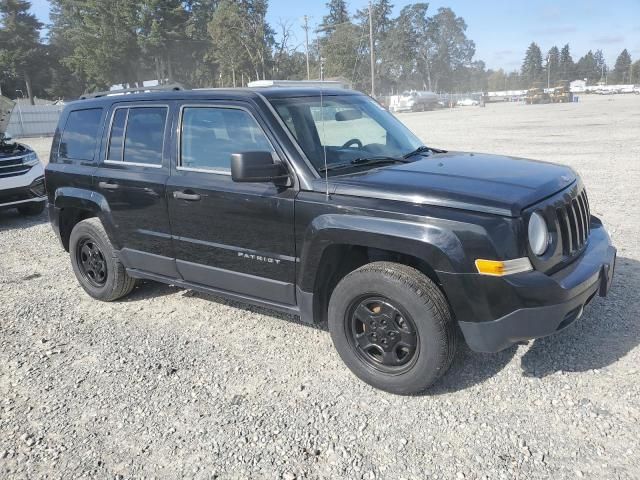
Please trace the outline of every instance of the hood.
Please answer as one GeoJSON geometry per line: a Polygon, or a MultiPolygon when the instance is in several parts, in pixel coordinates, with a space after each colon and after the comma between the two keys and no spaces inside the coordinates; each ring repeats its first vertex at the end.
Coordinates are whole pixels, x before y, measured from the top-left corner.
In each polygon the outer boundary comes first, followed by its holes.
{"type": "Polygon", "coordinates": [[[334,194],[353,195],[456,208],[508,216],[519,216],[522,210],[560,191],[576,181],[578,175],[569,167],[545,162],[498,155],[448,152],[429,156],[410,163],[372,169],[362,172],[329,178],[330,189],[334,194]]]}

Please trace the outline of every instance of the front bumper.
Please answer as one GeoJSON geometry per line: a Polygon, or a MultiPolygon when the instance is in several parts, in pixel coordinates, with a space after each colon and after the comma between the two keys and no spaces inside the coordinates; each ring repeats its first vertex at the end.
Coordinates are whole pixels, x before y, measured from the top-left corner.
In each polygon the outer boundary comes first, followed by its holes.
{"type": "MultiPolygon", "coordinates": [[[[591,234],[585,251],[571,264],[551,276],[535,271],[498,278],[475,275],[473,281],[466,282],[467,287],[476,288],[475,292],[469,294],[471,300],[479,295],[486,295],[485,302],[491,303],[495,299],[496,308],[503,313],[496,318],[479,321],[458,321],[467,343],[472,350],[483,352],[497,352],[519,342],[542,337],[561,331],[580,317],[585,306],[592,300],[595,295],[606,296],[611,286],[615,268],[616,252],[604,227],[599,221],[595,220],[592,224],[591,234]]],[[[485,314],[492,309],[479,307],[485,314]]]]}
{"type": "Polygon", "coordinates": [[[8,177],[0,179],[0,209],[17,207],[22,204],[46,201],[44,178],[44,171],[42,165],[39,164],[34,166],[25,174],[8,177]]]}

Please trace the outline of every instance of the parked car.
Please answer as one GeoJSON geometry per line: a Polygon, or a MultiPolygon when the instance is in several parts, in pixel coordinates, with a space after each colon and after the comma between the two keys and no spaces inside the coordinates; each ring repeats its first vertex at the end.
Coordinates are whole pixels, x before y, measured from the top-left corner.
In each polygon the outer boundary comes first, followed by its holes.
{"type": "Polygon", "coordinates": [[[616,252],[600,219],[592,215],[584,185],[576,172],[561,165],[494,155],[449,152],[429,147],[372,99],[358,92],[312,88],[263,88],[162,92],[91,98],[69,103],[60,118],[46,172],[50,221],[71,261],[78,282],[95,300],[112,301],[131,293],[137,279],[155,280],[295,314],[308,323],[326,322],[336,349],[348,367],[361,379],[378,388],[403,395],[424,391],[448,369],[456,350],[458,328],[473,351],[496,352],[522,341],[558,332],[577,320],[594,296],[608,294],[613,275],[616,252]]]}
{"type": "Polygon", "coordinates": [[[14,103],[5,97],[0,97],[0,209],[9,209],[16,208],[22,215],[38,215],[44,211],[46,199],[44,188],[44,169],[36,153],[26,146],[11,140],[6,131],[14,103]]]}
{"type": "Polygon", "coordinates": [[[438,107],[438,99],[437,95],[431,92],[423,91],[404,91],[401,95],[398,103],[395,108],[395,112],[406,112],[427,111],[438,107]]]}
{"type": "Polygon", "coordinates": [[[480,102],[471,98],[465,98],[457,101],[457,105],[460,106],[476,106],[480,105],[480,102]]]}

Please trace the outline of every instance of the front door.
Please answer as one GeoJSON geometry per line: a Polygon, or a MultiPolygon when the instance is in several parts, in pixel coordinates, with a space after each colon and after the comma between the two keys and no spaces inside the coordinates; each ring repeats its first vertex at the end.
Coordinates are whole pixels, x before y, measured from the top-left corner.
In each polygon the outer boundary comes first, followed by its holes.
{"type": "Polygon", "coordinates": [[[294,203],[295,192],[293,188],[278,186],[273,183],[233,183],[230,173],[230,158],[232,153],[251,151],[271,151],[275,158],[277,152],[254,112],[248,105],[203,103],[182,105],[180,113],[176,164],[167,185],[167,196],[178,270],[186,281],[282,304],[295,305],[294,283],[295,278],[294,203]]]}
{"type": "Polygon", "coordinates": [[[114,107],[110,113],[110,124],[102,156],[103,160],[94,174],[95,189],[104,196],[114,224],[112,230],[118,236],[114,240],[125,264],[129,267],[165,276],[177,277],[165,190],[165,185],[170,173],[170,150],[168,145],[170,105],[153,103],[137,104],[122,103],[114,107]]]}

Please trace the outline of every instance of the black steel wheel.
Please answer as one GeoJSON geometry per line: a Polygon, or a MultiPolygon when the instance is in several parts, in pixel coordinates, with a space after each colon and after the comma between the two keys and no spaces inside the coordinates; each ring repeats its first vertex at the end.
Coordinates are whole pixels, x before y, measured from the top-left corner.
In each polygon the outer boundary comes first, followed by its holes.
{"type": "Polygon", "coordinates": [[[363,360],[373,367],[389,373],[400,373],[410,368],[419,346],[417,328],[409,315],[387,298],[378,296],[368,296],[363,298],[355,300],[348,311],[345,325],[348,329],[347,333],[354,349],[363,360]]]}
{"type": "Polygon", "coordinates": [[[87,293],[94,298],[104,301],[112,301],[127,295],[135,287],[135,280],[128,275],[125,267],[117,256],[100,220],[96,218],[88,218],[75,225],[71,233],[69,243],[69,249],[73,270],[80,284],[87,293]]]}
{"type": "Polygon", "coordinates": [[[336,286],[330,298],[328,314],[329,328],[333,342],[342,359],[355,375],[372,386],[397,394],[416,394],[424,391],[447,371],[455,354],[457,338],[454,323],[444,294],[432,280],[414,268],[405,265],[389,262],[375,262],[363,266],[345,276],[336,286]]]}
{"type": "Polygon", "coordinates": [[[84,278],[92,285],[97,288],[103,287],[107,279],[107,263],[103,253],[96,242],[91,237],[84,237],[76,244],[76,253],[78,265],[80,266],[80,271],[84,278]]]}

